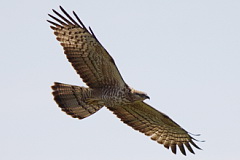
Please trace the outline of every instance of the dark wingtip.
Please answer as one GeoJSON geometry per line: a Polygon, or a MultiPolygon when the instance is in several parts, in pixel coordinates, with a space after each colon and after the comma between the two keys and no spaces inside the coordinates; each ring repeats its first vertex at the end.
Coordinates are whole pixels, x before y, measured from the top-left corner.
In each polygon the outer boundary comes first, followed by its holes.
{"type": "Polygon", "coordinates": [[[195,154],[192,148],[188,142],[185,142],[184,144],[187,148],[192,154],[195,154]]]}
{"type": "Polygon", "coordinates": [[[52,10],[54,13],[58,11],[54,10],[56,9],[52,9],[52,10]]]}
{"type": "Polygon", "coordinates": [[[181,143],[179,143],[178,146],[182,154],[186,156],[186,152],[183,144],[181,143]]]}
{"type": "Polygon", "coordinates": [[[60,10],[65,13],[66,13],[65,9],[61,6],[59,6],[60,10]]]}
{"type": "Polygon", "coordinates": [[[191,140],[192,141],[189,141],[194,147],[200,150],[203,150],[198,146],[191,140]]]}
{"type": "Polygon", "coordinates": [[[177,150],[176,149],[176,145],[171,145],[171,149],[172,153],[176,154],[177,150]]]}
{"type": "Polygon", "coordinates": [[[53,82],[55,83],[50,87],[54,90],[55,90],[57,86],[60,86],[58,85],[62,83],[57,82],[53,82]]]}

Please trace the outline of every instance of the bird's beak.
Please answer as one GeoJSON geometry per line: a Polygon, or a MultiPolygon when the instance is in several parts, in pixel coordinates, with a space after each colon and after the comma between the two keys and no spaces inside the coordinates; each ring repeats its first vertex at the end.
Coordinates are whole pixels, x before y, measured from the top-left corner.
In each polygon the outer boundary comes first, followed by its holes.
{"type": "Polygon", "coordinates": [[[148,96],[146,96],[146,99],[150,99],[150,97],[148,96]]]}

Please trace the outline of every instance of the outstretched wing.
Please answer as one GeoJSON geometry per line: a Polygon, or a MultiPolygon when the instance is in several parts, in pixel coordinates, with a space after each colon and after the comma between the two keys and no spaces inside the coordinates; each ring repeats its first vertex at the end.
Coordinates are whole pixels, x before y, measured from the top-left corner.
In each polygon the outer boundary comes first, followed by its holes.
{"type": "Polygon", "coordinates": [[[57,18],[49,14],[50,17],[54,19],[57,23],[48,20],[48,22],[52,24],[51,28],[54,30],[54,34],[57,36],[57,40],[60,42],[64,49],[64,53],[65,53],[69,61],[80,76],[87,85],[92,88],[101,88],[105,86],[125,86],[125,83],[118,70],[113,59],[99,42],[90,28],[90,33],[78,17],[73,11],[73,13],[78,22],[77,22],[60,6],[61,11],[63,12],[66,17],[63,16],[53,9],[53,12],[59,17],[57,18]]]}
{"type": "Polygon", "coordinates": [[[186,155],[186,153],[184,147],[185,145],[189,151],[194,154],[194,152],[190,144],[199,149],[201,149],[193,142],[193,138],[182,128],[165,114],[158,111],[147,104],[143,102],[137,102],[132,104],[118,107],[110,108],[109,109],[113,111],[113,113],[125,123],[135,129],[143,133],[148,136],[151,136],[151,139],[156,141],[161,144],[163,144],[167,149],[171,148],[172,152],[176,154],[176,146],[178,146],[182,154],[186,155]]]}

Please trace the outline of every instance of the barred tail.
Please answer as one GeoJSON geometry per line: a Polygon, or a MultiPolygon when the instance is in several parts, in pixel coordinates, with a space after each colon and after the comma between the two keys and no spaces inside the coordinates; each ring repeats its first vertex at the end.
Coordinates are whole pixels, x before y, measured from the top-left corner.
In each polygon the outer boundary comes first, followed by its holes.
{"type": "Polygon", "coordinates": [[[53,86],[52,87],[53,91],[54,99],[58,105],[66,114],[70,115],[74,118],[77,118],[82,119],[87,117],[93,114],[103,107],[103,105],[101,104],[93,103],[95,104],[88,103],[88,99],[92,98],[91,95],[91,89],[88,88],[71,85],[55,82],[53,86]]]}

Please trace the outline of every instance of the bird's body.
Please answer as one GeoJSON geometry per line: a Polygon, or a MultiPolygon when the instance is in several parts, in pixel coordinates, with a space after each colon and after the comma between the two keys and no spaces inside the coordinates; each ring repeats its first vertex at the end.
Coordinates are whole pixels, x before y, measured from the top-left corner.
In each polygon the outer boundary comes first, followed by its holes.
{"type": "Polygon", "coordinates": [[[60,6],[61,11],[65,14],[66,18],[54,10],[52,11],[61,19],[59,19],[51,15],[48,15],[58,23],[47,21],[53,25],[51,27],[64,49],[64,51],[69,61],[88,87],[82,87],[54,82],[56,83],[52,86],[54,98],[57,103],[62,110],[63,111],[75,118],[83,119],[95,113],[104,106],[106,107],[119,117],[123,122],[135,129],[143,133],[159,143],[164,145],[167,148],[171,148],[173,153],[176,153],[176,146],[178,146],[180,150],[184,155],[186,154],[184,146],[192,153],[194,153],[190,145],[190,144],[199,149],[201,149],[193,142],[193,138],[182,128],[165,114],[158,111],[142,101],[149,98],[147,94],[129,87],[125,82],[119,72],[113,59],[106,50],[100,43],[90,28],[90,33],[86,28],[77,15],[73,12],[77,22],[60,6]]]}
{"type": "Polygon", "coordinates": [[[105,88],[101,89],[101,95],[102,93],[101,100],[105,103],[103,104],[107,107],[111,107],[124,105],[128,103],[130,103],[130,96],[129,98],[130,89],[126,87],[122,88],[117,88],[107,87],[109,88],[105,88]]]}

